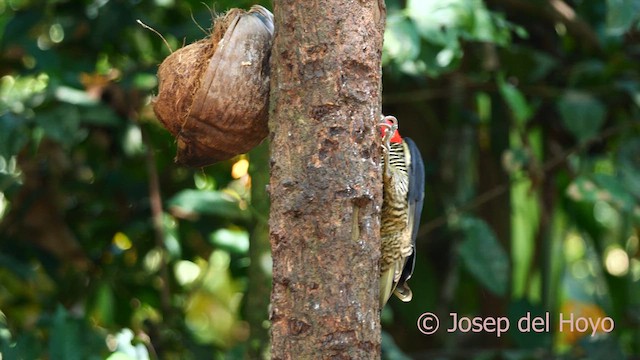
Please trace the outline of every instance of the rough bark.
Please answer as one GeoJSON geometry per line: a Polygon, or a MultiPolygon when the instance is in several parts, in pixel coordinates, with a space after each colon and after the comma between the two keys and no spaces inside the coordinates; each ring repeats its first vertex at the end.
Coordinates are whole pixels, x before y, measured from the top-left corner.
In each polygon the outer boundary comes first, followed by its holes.
{"type": "Polygon", "coordinates": [[[272,54],[270,131],[271,143],[271,196],[270,235],[273,259],[272,326],[272,359],[379,358],[380,334],[378,295],[379,258],[380,254],[379,215],[381,201],[380,152],[377,124],[381,113],[381,51],[385,11],[383,2],[320,0],[316,1],[274,1],[276,32],[272,54]]]}

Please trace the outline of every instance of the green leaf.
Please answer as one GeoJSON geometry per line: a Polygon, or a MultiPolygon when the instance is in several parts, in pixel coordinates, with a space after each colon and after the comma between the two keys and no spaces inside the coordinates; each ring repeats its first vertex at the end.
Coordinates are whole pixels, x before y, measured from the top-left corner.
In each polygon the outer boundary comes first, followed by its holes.
{"type": "Polygon", "coordinates": [[[454,35],[454,41],[457,37],[457,30],[461,25],[463,13],[461,11],[465,5],[461,4],[466,0],[422,1],[424,0],[407,0],[406,12],[415,23],[418,31],[425,40],[445,46],[450,39],[446,34],[451,31],[454,35]]]}
{"type": "Polygon", "coordinates": [[[616,207],[623,210],[630,211],[634,208],[635,202],[625,187],[619,179],[611,175],[603,174],[594,174],[593,178],[602,191],[601,196],[605,198],[601,199],[610,203],[616,207]]]}
{"type": "Polygon", "coordinates": [[[176,225],[176,221],[170,214],[164,213],[163,216],[163,227],[165,236],[164,241],[165,248],[169,255],[170,259],[177,259],[181,258],[182,254],[182,248],[177,227],[176,225]]]}
{"type": "Polygon", "coordinates": [[[514,118],[519,127],[523,128],[524,126],[531,117],[533,113],[532,109],[529,105],[524,95],[513,85],[504,80],[504,76],[498,76],[498,84],[500,92],[505,101],[511,110],[514,118]]]}
{"type": "Polygon", "coordinates": [[[515,174],[525,168],[531,161],[531,155],[525,148],[521,147],[516,147],[507,150],[506,149],[502,156],[502,164],[504,169],[509,173],[515,174]]]}
{"type": "Polygon", "coordinates": [[[492,229],[483,221],[479,219],[470,217],[466,217],[461,220],[460,226],[465,238],[459,248],[459,252],[463,262],[468,271],[486,288],[495,294],[501,296],[505,295],[507,290],[509,277],[509,259],[505,251],[502,246],[498,241],[492,229]]]}
{"type": "Polygon", "coordinates": [[[27,280],[33,278],[35,274],[33,267],[16,259],[12,256],[8,254],[0,254],[0,268],[7,269],[17,276],[23,280],[27,280]]]}
{"type": "Polygon", "coordinates": [[[569,91],[563,95],[558,102],[557,105],[564,127],[576,137],[581,143],[597,135],[605,120],[606,112],[606,108],[600,101],[589,94],[575,91],[569,91]]]}
{"type": "Polygon", "coordinates": [[[636,0],[607,0],[607,16],[606,21],[608,34],[614,36],[619,36],[625,33],[636,22],[640,19],[640,3],[636,0]]]}
{"type": "MultiPolygon", "coordinates": [[[[464,24],[469,22],[465,19],[468,15],[465,10],[464,1],[456,0],[451,0],[436,2],[416,0],[408,0],[405,12],[415,25],[415,31],[423,40],[420,53],[420,59],[409,66],[409,70],[417,69],[432,76],[436,76],[444,72],[458,62],[462,55],[460,39],[464,34],[464,24]]],[[[402,70],[409,73],[419,73],[416,71],[408,71],[402,70]]]]}
{"type": "Polygon", "coordinates": [[[221,248],[230,252],[244,254],[248,253],[249,247],[249,235],[247,231],[239,229],[219,229],[211,234],[210,237],[211,242],[221,248]]]}
{"type": "Polygon", "coordinates": [[[67,312],[63,306],[59,305],[52,317],[52,321],[49,333],[49,358],[53,359],[78,360],[90,360],[103,358],[99,353],[104,350],[106,344],[103,336],[94,330],[82,319],[78,319],[74,318],[67,312]]]}
{"type": "Polygon", "coordinates": [[[595,174],[590,177],[584,176],[580,176],[573,181],[567,188],[567,194],[572,200],[591,202],[604,201],[620,209],[627,211],[632,211],[636,203],[620,180],[613,176],[605,174],[595,174]]]}
{"type": "MultiPolygon", "coordinates": [[[[426,1],[422,0],[408,0],[406,9],[407,13],[414,21],[420,34],[426,41],[447,47],[451,47],[452,42],[458,42],[459,38],[475,41],[488,42],[504,45],[508,44],[510,40],[510,31],[515,27],[505,20],[503,16],[491,12],[482,1],[455,0],[426,1]]],[[[452,47],[460,47],[456,45],[452,47]]]]}
{"type": "Polygon", "coordinates": [[[640,84],[633,80],[621,80],[616,83],[616,86],[618,89],[627,93],[637,107],[640,107],[640,84]]]}
{"type": "Polygon", "coordinates": [[[205,190],[198,190],[188,189],[177,194],[167,202],[169,206],[175,216],[182,217],[191,217],[201,215],[215,215],[234,220],[246,220],[250,215],[247,209],[242,209],[238,200],[225,193],[219,191],[205,190]]]}
{"type": "Polygon", "coordinates": [[[115,352],[106,359],[107,360],[137,360],[137,358],[133,357],[130,356],[122,352],[115,352]]]}
{"type": "Polygon", "coordinates": [[[514,26],[505,20],[503,16],[489,11],[482,1],[454,0],[431,1],[415,0],[408,0],[404,13],[396,10],[389,13],[385,35],[384,47],[383,64],[391,59],[398,63],[399,68],[402,72],[412,75],[424,75],[437,76],[452,69],[461,61],[463,54],[461,40],[488,42],[504,45],[509,43],[514,26]]]}
{"type": "Polygon", "coordinates": [[[578,340],[578,347],[583,350],[585,354],[585,358],[590,359],[626,360],[628,357],[623,351],[618,341],[612,336],[584,336],[578,340]]]}
{"type": "Polygon", "coordinates": [[[566,192],[568,197],[576,201],[581,201],[594,202],[600,200],[599,189],[595,183],[590,179],[585,176],[579,176],[568,186],[566,192]]]}
{"type": "Polygon", "coordinates": [[[403,352],[401,348],[396,344],[393,338],[390,334],[385,331],[382,331],[381,343],[382,353],[382,360],[410,360],[411,358],[403,352]]]}
{"type": "Polygon", "coordinates": [[[502,15],[495,14],[486,8],[483,3],[479,2],[478,6],[472,11],[473,22],[471,30],[471,39],[477,41],[494,43],[503,46],[508,45],[511,39],[511,35],[510,31],[513,27],[510,23],[506,21],[502,15]]]}
{"type": "Polygon", "coordinates": [[[3,157],[7,161],[13,156],[15,155],[25,146],[29,139],[29,133],[26,124],[28,120],[9,112],[0,116],[0,157],[3,157]]]}
{"type": "Polygon", "coordinates": [[[50,109],[40,111],[35,118],[37,124],[43,129],[46,136],[64,145],[70,146],[85,138],[87,131],[80,129],[80,114],[78,107],[70,104],[62,103],[50,109]]]}
{"type": "Polygon", "coordinates": [[[389,15],[384,36],[384,44],[383,48],[384,52],[383,62],[385,63],[391,60],[401,63],[413,60],[417,58],[420,52],[420,40],[412,22],[399,12],[397,12],[389,15]]]}
{"type": "Polygon", "coordinates": [[[92,98],[86,91],[65,86],[59,86],[55,88],[54,93],[55,98],[61,102],[76,105],[94,105],[98,103],[96,99],[92,98]]]}
{"type": "Polygon", "coordinates": [[[94,105],[80,106],[79,108],[81,121],[83,124],[103,126],[116,126],[125,122],[120,117],[115,114],[113,110],[107,106],[103,104],[92,104],[94,105]]]}
{"type": "MultiPolygon", "coordinates": [[[[41,339],[37,338],[33,331],[31,332],[18,335],[15,341],[6,341],[10,339],[4,339],[0,340],[0,352],[4,359],[40,359],[43,351],[42,348],[41,339]]],[[[3,326],[2,332],[8,331],[6,327],[3,326]]]]}
{"type": "Polygon", "coordinates": [[[618,155],[619,168],[621,173],[621,177],[622,183],[628,191],[640,199],[640,139],[635,138],[621,145],[618,155]]]}
{"type": "Polygon", "coordinates": [[[95,294],[95,299],[93,299],[92,320],[101,326],[108,326],[113,325],[115,314],[115,297],[109,283],[103,282],[98,288],[95,294]]]}
{"type": "Polygon", "coordinates": [[[113,337],[113,343],[117,350],[106,359],[111,360],[138,360],[149,359],[149,355],[147,349],[143,344],[136,340],[133,331],[127,328],[123,328],[113,337]]]}
{"type": "Polygon", "coordinates": [[[77,321],[75,321],[68,316],[66,310],[61,306],[58,307],[53,318],[53,323],[51,329],[51,335],[49,341],[50,354],[51,358],[73,360],[82,360],[82,344],[80,341],[81,330],[77,321]]]}
{"type": "Polygon", "coordinates": [[[602,85],[604,83],[610,82],[608,66],[606,63],[598,59],[587,59],[577,63],[569,69],[568,77],[568,88],[577,88],[602,85]]]}
{"type": "Polygon", "coordinates": [[[41,9],[31,9],[27,10],[15,12],[5,27],[3,33],[1,43],[3,48],[7,44],[25,38],[30,33],[29,30],[38,24],[43,17],[44,13],[41,9]]]}

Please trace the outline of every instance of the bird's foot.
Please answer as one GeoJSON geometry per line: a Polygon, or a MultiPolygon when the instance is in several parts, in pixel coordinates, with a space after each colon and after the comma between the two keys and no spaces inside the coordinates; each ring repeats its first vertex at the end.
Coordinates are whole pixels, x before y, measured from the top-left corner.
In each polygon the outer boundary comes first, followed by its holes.
{"type": "Polygon", "coordinates": [[[398,123],[397,119],[393,116],[383,116],[382,121],[377,125],[387,129],[382,130],[384,135],[383,136],[383,141],[382,145],[384,149],[388,152],[390,151],[390,140],[393,135],[398,128],[398,123]]]}

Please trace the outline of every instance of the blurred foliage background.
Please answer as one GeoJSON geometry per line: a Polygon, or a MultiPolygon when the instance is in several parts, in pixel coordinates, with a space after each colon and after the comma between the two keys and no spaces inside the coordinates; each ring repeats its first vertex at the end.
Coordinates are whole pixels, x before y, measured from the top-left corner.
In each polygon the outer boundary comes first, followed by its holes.
{"type": "MultiPolygon", "coordinates": [[[[387,0],[388,16],[384,50],[384,112],[399,117],[401,134],[412,137],[422,150],[427,166],[427,198],[418,243],[418,260],[411,284],[415,299],[406,305],[393,300],[383,311],[383,357],[388,359],[427,358],[454,359],[619,359],[640,357],[640,4],[633,0],[586,1],[582,0],[387,0]],[[450,311],[463,316],[510,316],[512,327],[508,334],[445,332],[426,337],[416,329],[416,319],[426,310],[437,313],[447,328],[450,311]],[[593,319],[609,317],[616,323],[612,333],[598,325],[597,332],[557,331],[560,314],[593,319]],[[518,319],[528,313],[537,316],[550,312],[550,332],[523,333],[514,328],[518,319]]],[[[268,154],[266,144],[246,155],[199,170],[174,165],[175,142],[156,120],[150,105],[158,84],[154,72],[170,51],[158,36],[136,23],[137,18],[160,32],[173,50],[205,36],[214,12],[233,7],[247,8],[255,2],[222,0],[215,2],[160,0],[0,0],[0,353],[3,359],[221,359],[260,358],[268,355],[269,247],[267,229],[268,154]]]]}

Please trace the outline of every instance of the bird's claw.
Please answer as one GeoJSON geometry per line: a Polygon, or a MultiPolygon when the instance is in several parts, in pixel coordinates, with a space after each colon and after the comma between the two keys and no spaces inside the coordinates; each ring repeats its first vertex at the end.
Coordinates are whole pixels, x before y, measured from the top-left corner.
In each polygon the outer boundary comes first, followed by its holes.
{"type": "Polygon", "coordinates": [[[398,123],[397,119],[393,116],[383,116],[382,121],[377,125],[382,127],[386,127],[385,136],[384,136],[382,145],[384,149],[386,149],[389,153],[390,149],[390,140],[393,135],[398,128],[398,123]],[[388,123],[391,122],[391,124],[388,123]]]}

